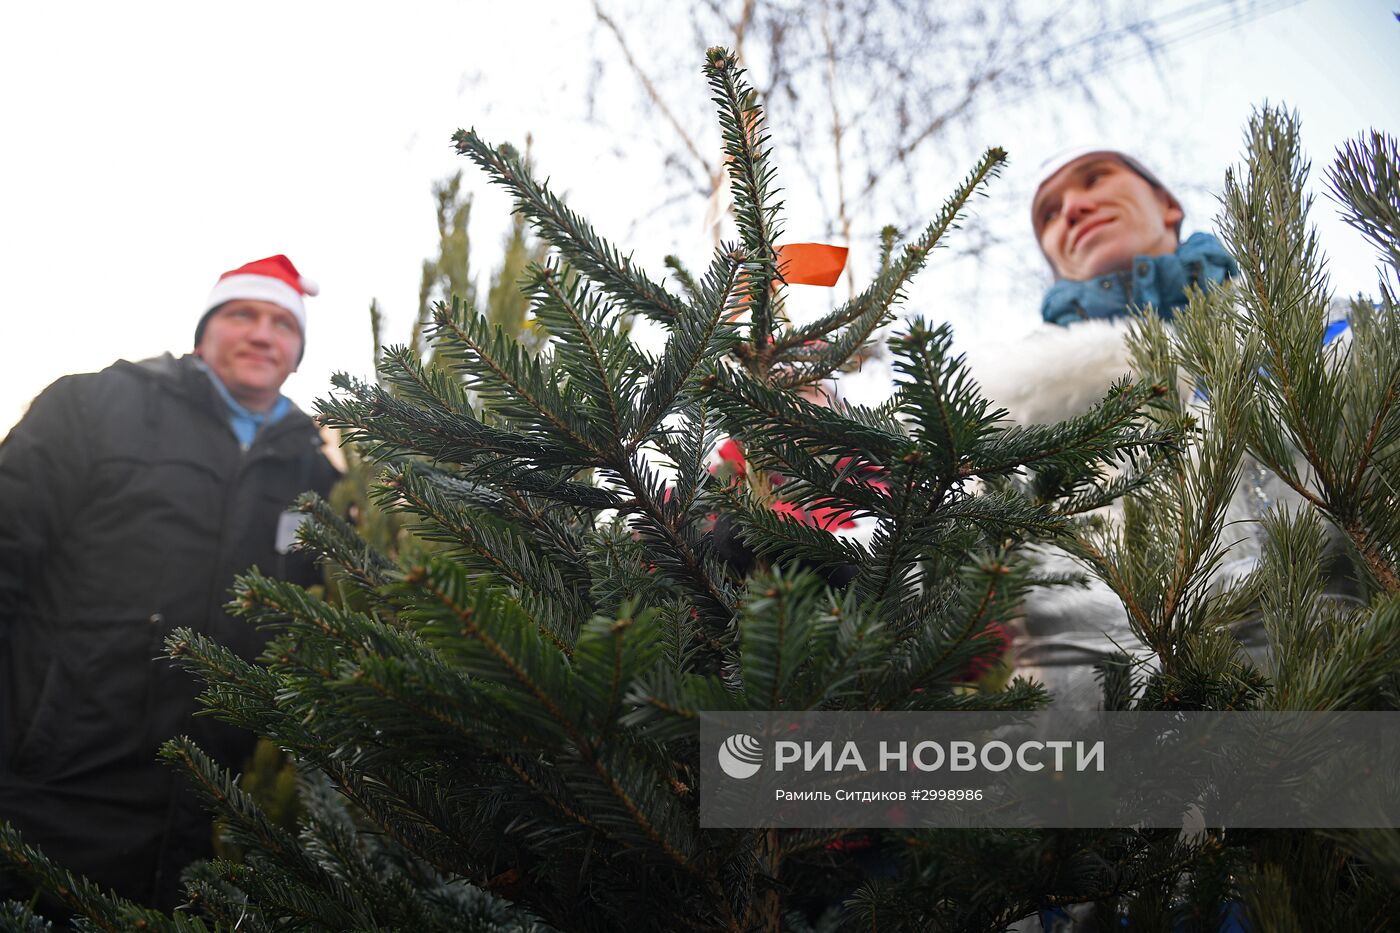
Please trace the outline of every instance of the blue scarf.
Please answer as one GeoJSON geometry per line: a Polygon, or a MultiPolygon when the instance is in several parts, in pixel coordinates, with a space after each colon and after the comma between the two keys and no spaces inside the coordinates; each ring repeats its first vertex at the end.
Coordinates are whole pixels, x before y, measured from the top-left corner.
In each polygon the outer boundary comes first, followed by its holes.
{"type": "Polygon", "coordinates": [[[204,368],[214,386],[228,409],[229,423],[243,450],[249,449],[259,429],[265,425],[270,425],[281,419],[290,408],[290,400],[280,395],[269,412],[259,413],[251,411],[237,402],[216,374],[201,362],[201,368],[204,368]]]}
{"type": "Polygon", "coordinates": [[[1212,234],[1195,233],[1179,246],[1174,254],[1136,257],[1130,270],[1110,273],[1085,281],[1059,280],[1048,290],[1042,304],[1042,318],[1049,323],[1064,326],[1086,319],[1111,319],[1125,316],[1131,308],[1153,307],[1160,316],[1170,321],[1176,310],[1186,305],[1188,287],[1218,284],[1238,274],[1237,263],[1212,234]]]}

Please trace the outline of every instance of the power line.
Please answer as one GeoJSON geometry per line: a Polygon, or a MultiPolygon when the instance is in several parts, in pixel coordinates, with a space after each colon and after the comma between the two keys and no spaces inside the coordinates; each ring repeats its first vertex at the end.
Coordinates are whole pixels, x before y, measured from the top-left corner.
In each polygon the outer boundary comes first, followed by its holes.
{"type": "MultiPolygon", "coordinates": [[[[1019,94],[995,95],[965,111],[959,119],[972,121],[983,115],[989,107],[1017,106],[1078,82],[1089,75],[1101,74],[1166,50],[1242,26],[1250,22],[1301,4],[1307,0],[1265,0],[1242,7],[1230,0],[1198,0],[1162,15],[1152,22],[1156,26],[1166,23],[1174,28],[1134,50],[1107,57],[1089,69],[1077,81],[1049,79],[1019,94]]],[[[1045,67],[1084,46],[1142,34],[1142,25],[1130,24],[1101,32],[1088,34],[1060,46],[1045,55],[1033,68],[1045,67]]],[[[856,196],[856,201],[866,201],[879,185],[879,179],[868,185],[856,196]]]]}
{"type": "MultiPolygon", "coordinates": [[[[1249,22],[1301,4],[1307,0],[1275,0],[1254,4],[1243,10],[1227,0],[1205,0],[1193,5],[1174,11],[1159,19],[1159,23],[1171,18],[1194,16],[1197,12],[1223,8],[1223,15],[1198,23],[1187,22],[1180,30],[1169,34],[1141,49],[1109,57],[1092,70],[1096,72],[1104,72],[1136,60],[1143,59],[1159,51],[1235,28],[1249,22]]],[[[1104,36],[1137,34],[1137,27],[1121,27],[1108,33],[1089,35],[1049,53],[1044,60],[1048,62],[1079,46],[1103,41],[1104,36]]],[[[1029,99],[1043,92],[1047,87],[1062,86],[1067,82],[1053,83],[1021,98],[1029,99]]]]}
{"type": "MultiPolygon", "coordinates": [[[[1307,0],[1275,0],[1252,4],[1244,11],[1229,0],[1203,0],[1166,14],[1155,22],[1184,20],[1204,11],[1224,9],[1224,15],[1202,22],[1186,22],[1183,27],[1136,50],[1109,57],[1090,69],[1086,74],[1100,74],[1156,54],[1161,51],[1239,27],[1249,22],[1301,4],[1307,0]]],[[[1068,79],[1058,81],[1051,79],[1023,92],[997,96],[967,110],[962,118],[970,120],[982,115],[989,106],[1005,107],[1018,105],[1072,85],[1068,79]]],[[[1044,66],[1083,46],[1121,36],[1138,35],[1140,28],[1136,24],[1082,37],[1048,52],[1035,67],[1044,66]]]]}

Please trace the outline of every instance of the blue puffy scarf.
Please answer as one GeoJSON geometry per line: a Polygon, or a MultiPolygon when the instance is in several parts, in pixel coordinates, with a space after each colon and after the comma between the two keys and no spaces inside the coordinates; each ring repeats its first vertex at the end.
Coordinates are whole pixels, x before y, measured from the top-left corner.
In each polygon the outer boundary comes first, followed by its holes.
{"type": "Polygon", "coordinates": [[[1196,233],[1181,244],[1174,254],[1136,257],[1130,270],[1110,273],[1085,281],[1059,280],[1048,290],[1042,304],[1042,318],[1049,323],[1064,326],[1086,319],[1112,319],[1126,315],[1131,307],[1153,306],[1163,318],[1170,320],[1176,310],[1186,305],[1188,287],[1220,283],[1238,274],[1237,263],[1212,234],[1196,233]]]}

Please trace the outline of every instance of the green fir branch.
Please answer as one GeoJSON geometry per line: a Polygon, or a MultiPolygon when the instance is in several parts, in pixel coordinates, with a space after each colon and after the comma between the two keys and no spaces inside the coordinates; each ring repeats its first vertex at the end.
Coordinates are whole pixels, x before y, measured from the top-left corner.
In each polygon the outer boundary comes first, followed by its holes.
{"type": "Polygon", "coordinates": [[[482,396],[501,415],[543,428],[552,443],[575,452],[579,467],[598,465],[612,453],[597,435],[597,425],[581,416],[586,410],[574,405],[548,373],[549,361],[530,354],[501,327],[491,325],[484,316],[454,300],[450,309],[440,304],[436,310],[431,335],[439,357],[449,360],[466,387],[482,396]]]}
{"type": "MultiPolygon", "coordinates": [[[[781,335],[773,347],[774,358],[818,340],[844,349],[850,354],[862,347],[878,329],[889,321],[893,306],[902,301],[906,285],[926,264],[930,251],[937,247],[946,233],[956,228],[970,199],[998,175],[1007,158],[1004,150],[993,148],[988,150],[917,239],[904,247],[896,262],[882,264],[880,273],[868,287],[845,306],[807,326],[790,330],[781,335]],[[843,331],[832,337],[831,331],[836,327],[844,327],[843,331]]],[[[822,365],[809,367],[796,381],[799,385],[828,377],[835,369],[822,365]]]]}
{"type": "Polygon", "coordinates": [[[897,380],[901,393],[902,411],[914,421],[913,438],[931,462],[949,482],[957,476],[968,450],[993,431],[999,412],[990,412],[990,403],[978,394],[962,357],[951,357],[952,330],[947,324],[931,329],[923,319],[914,319],[905,333],[891,342],[895,356],[894,371],[905,378],[897,380]]]}
{"type": "Polygon", "coordinates": [[[239,886],[261,896],[257,898],[263,912],[273,912],[294,918],[304,924],[357,929],[375,922],[366,909],[374,902],[359,898],[349,887],[316,862],[293,835],[272,823],[227,770],[218,766],[187,737],[181,736],[164,743],[160,756],[169,764],[183,769],[201,797],[216,807],[222,815],[224,828],[238,844],[275,864],[279,873],[274,883],[249,884],[272,873],[247,871],[238,880],[239,886]]]}
{"type": "Polygon", "coordinates": [[[579,281],[557,267],[533,268],[529,291],[534,299],[532,309],[536,317],[550,332],[555,364],[569,371],[571,387],[578,386],[580,403],[590,406],[602,401],[603,409],[591,422],[604,424],[610,430],[607,437],[608,447],[616,450],[631,433],[632,407],[628,400],[633,396],[644,369],[640,356],[627,336],[607,327],[611,311],[579,281]]]}
{"type": "MultiPolygon", "coordinates": [[[[607,749],[594,751],[582,724],[559,704],[558,699],[571,693],[567,686],[571,678],[561,654],[548,652],[518,621],[510,620],[510,605],[486,584],[472,585],[456,566],[437,560],[410,572],[405,586],[423,589],[437,601],[436,607],[422,606],[411,611],[421,615],[424,636],[437,641],[475,675],[510,684],[532,698],[536,721],[556,727],[605,788],[605,799],[622,809],[631,825],[677,866],[689,872],[697,871],[685,851],[691,848],[675,836],[679,824],[659,826],[635,784],[625,781],[635,759],[605,760],[607,749]],[[460,635],[468,637],[484,649],[483,653],[461,651],[460,635]]],[[[413,599],[413,590],[405,589],[405,596],[413,599]]]]}
{"type": "Polygon", "coordinates": [[[733,321],[742,300],[742,279],[751,264],[742,250],[724,244],[718,249],[701,283],[699,299],[672,320],[665,349],[640,397],[632,444],[634,448],[649,437],[657,425],[680,404],[687,403],[697,386],[703,387],[706,375],[713,370],[724,370],[716,362],[739,343],[738,329],[733,321]]]}
{"type": "Polygon", "coordinates": [[[345,431],[347,441],[367,445],[373,459],[386,460],[410,454],[426,457],[431,460],[462,464],[472,463],[483,455],[493,454],[522,458],[538,466],[576,465],[580,459],[588,462],[588,456],[569,456],[550,444],[509,431],[486,425],[470,417],[421,408],[402,401],[378,386],[365,383],[343,374],[332,377],[332,384],[343,391],[345,395],[317,401],[317,408],[325,425],[345,431]]]}
{"type": "Polygon", "coordinates": [[[811,651],[816,617],[827,601],[819,579],[810,574],[786,575],[777,568],[771,574],[755,578],[740,607],[739,623],[744,690],[753,709],[787,710],[791,683],[811,651]]]}
{"type": "Polygon", "coordinates": [[[558,249],[569,264],[591,279],[601,290],[624,306],[663,324],[669,324],[682,313],[685,303],[651,280],[626,257],[607,241],[597,235],[591,226],[550,191],[547,183],[537,183],[512,146],[492,147],[480,138],[474,130],[458,130],[451,139],[459,154],[468,156],[513,195],[517,211],[531,220],[542,238],[558,249]]]}
{"type": "MultiPolygon", "coordinates": [[[[872,557],[863,546],[855,541],[833,535],[830,530],[808,526],[801,520],[786,517],[763,504],[732,495],[726,502],[726,514],[735,520],[745,541],[759,558],[767,560],[781,560],[791,563],[799,562],[814,570],[822,571],[844,566],[863,567],[872,557]]],[[[822,500],[809,500],[802,503],[803,507],[834,507],[832,503],[822,500]]]]}
{"type": "Polygon", "coordinates": [[[705,72],[717,110],[730,182],[733,192],[735,217],[746,256],[746,272],[738,291],[751,315],[751,341],[760,354],[767,347],[774,329],[777,298],[772,287],[779,275],[776,244],[782,233],[778,216],[783,204],[772,200],[775,171],[770,165],[766,119],[752,87],[748,85],[735,55],[729,50],[716,47],[707,50],[705,72]]]}
{"type": "MultiPolygon", "coordinates": [[[[8,863],[12,869],[46,892],[81,919],[85,929],[113,933],[126,933],[131,930],[149,930],[155,933],[211,933],[201,920],[182,913],[167,916],[156,910],[144,907],[105,891],[81,876],[75,875],[47,858],[41,850],[24,842],[21,834],[6,821],[0,819],[0,863],[8,863]]],[[[8,919],[0,913],[0,922],[8,919]]]]}
{"type": "Polygon", "coordinates": [[[806,447],[817,445],[827,454],[861,456],[876,463],[888,462],[910,447],[910,439],[889,427],[872,423],[872,419],[845,416],[849,409],[829,409],[804,400],[785,390],[767,385],[738,370],[719,369],[704,383],[711,401],[721,416],[721,425],[730,434],[739,437],[762,437],[774,444],[786,443],[806,447]]]}
{"type": "Polygon", "coordinates": [[[397,565],[373,547],[356,532],[355,528],[334,511],[329,504],[314,493],[304,493],[297,501],[297,508],[311,517],[298,527],[297,538],[301,548],[335,564],[343,575],[353,582],[361,593],[370,594],[396,579],[397,565]]]}
{"type": "Polygon", "coordinates": [[[481,511],[465,507],[408,463],[384,488],[393,495],[393,508],[402,508],[426,519],[411,528],[425,540],[443,542],[451,546],[451,553],[463,567],[472,572],[490,575],[513,583],[523,607],[533,604],[538,611],[530,612],[531,622],[566,655],[575,634],[590,610],[579,594],[587,591],[588,581],[566,564],[558,566],[541,550],[532,536],[522,535],[516,528],[481,511]]]}

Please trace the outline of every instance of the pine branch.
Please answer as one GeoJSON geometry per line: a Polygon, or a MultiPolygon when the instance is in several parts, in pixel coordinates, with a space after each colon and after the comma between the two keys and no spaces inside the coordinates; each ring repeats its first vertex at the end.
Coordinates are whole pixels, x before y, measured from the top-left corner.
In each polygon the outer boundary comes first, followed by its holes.
{"type": "MultiPolygon", "coordinates": [[[[1347,419],[1343,432],[1349,477],[1340,495],[1341,501],[1355,504],[1353,540],[1357,540],[1374,575],[1381,581],[1387,580],[1385,569],[1395,570],[1400,564],[1393,543],[1400,538],[1400,520],[1394,507],[1400,472],[1400,359],[1400,317],[1388,295],[1376,308],[1363,301],[1353,302],[1349,318],[1353,337],[1343,358],[1328,360],[1331,365],[1344,366],[1344,385],[1352,401],[1346,408],[1347,419]]],[[[1381,582],[1390,593],[1396,591],[1391,585],[1381,582]]]]}
{"type": "Polygon", "coordinates": [[[612,453],[597,435],[597,425],[580,416],[585,413],[563,393],[548,372],[548,362],[530,354],[501,328],[490,325],[486,318],[454,299],[451,309],[439,304],[435,312],[432,336],[438,356],[450,360],[466,386],[484,397],[505,417],[543,428],[552,444],[575,453],[575,461],[580,467],[597,465],[612,453]]]}
{"type": "MultiPolygon", "coordinates": [[[[373,762],[381,760],[397,767],[403,756],[399,743],[418,749],[432,761],[452,761],[451,748],[464,740],[472,755],[496,756],[507,735],[519,735],[520,710],[495,712],[492,704],[482,705],[485,694],[448,669],[413,639],[357,620],[358,616],[323,607],[324,612],[311,612],[292,587],[263,580],[254,582],[259,597],[250,608],[261,619],[300,618],[341,644],[371,646],[356,650],[355,669],[348,672],[341,664],[320,662],[306,653],[309,646],[277,648],[285,663],[311,672],[313,680],[300,679],[298,693],[323,724],[352,731],[342,734],[331,733],[297,745],[324,769],[331,761],[321,749],[345,748],[347,742],[358,749],[353,759],[360,774],[374,770],[373,762]],[[377,743],[388,743],[382,753],[364,745],[358,724],[368,720],[385,725],[377,743]],[[473,695],[479,695],[478,702],[463,702],[473,695]],[[445,732],[431,727],[433,723],[446,728],[445,732]],[[392,707],[378,708],[382,700],[392,707]]],[[[442,817],[428,815],[439,806],[423,795],[428,787],[385,773],[375,778],[378,791],[356,790],[363,802],[391,821],[406,808],[425,814],[423,828],[448,845],[442,865],[454,864],[454,830],[434,826],[442,817]]],[[[520,629],[518,621],[508,617],[491,626],[499,636],[520,629]]],[[[339,780],[344,788],[349,772],[343,772],[339,780]]],[[[491,610],[477,602],[483,617],[491,610]]],[[[553,749],[553,741],[540,746],[553,749]]],[[[464,758],[454,766],[459,772],[464,758]]]]}
{"type": "Polygon", "coordinates": [[[476,881],[484,883],[488,880],[478,866],[491,853],[479,853],[479,823],[469,823],[470,815],[461,813],[459,808],[449,808],[441,793],[455,775],[453,771],[440,765],[435,772],[424,777],[417,777],[381,761],[376,768],[367,762],[348,762],[341,756],[314,754],[304,756],[309,763],[323,771],[347,799],[365,814],[396,846],[414,854],[445,874],[456,875],[467,869],[476,881]],[[440,825],[449,814],[466,825],[440,825]]]}
{"type": "Polygon", "coordinates": [[[629,403],[645,368],[639,354],[627,336],[607,328],[607,320],[613,313],[575,277],[572,282],[564,270],[551,266],[532,269],[529,292],[534,298],[533,313],[552,335],[551,346],[555,351],[555,364],[568,370],[571,386],[578,385],[581,404],[591,406],[602,400],[603,409],[593,423],[601,423],[608,428],[607,448],[616,451],[630,434],[633,408],[629,403]]]}
{"type": "Polygon", "coordinates": [[[217,859],[211,862],[194,863],[182,873],[187,909],[212,923],[216,930],[235,929],[252,933],[273,933],[274,929],[257,907],[249,902],[248,894],[228,881],[232,871],[230,866],[217,859]]]}
{"type": "MultiPolygon", "coordinates": [[[[1038,498],[1052,497],[1061,500],[1054,507],[1057,513],[1066,516],[1084,516],[1106,507],[1126,496],[1138,493],[1159,477],[1161,472],[1171,466],[1171,458],[1161,457],[1144,462],[1138,460],[1118,473],[1105,478],[1100,470],[1095,470],[1087,482],[1076,482],[1068,486],[1055,485],[1051,490],[1042,490],[1038,498]]],[[[1037,486],[1047,475],[1047,471],[1042,471],[1035,476],[1037,486]]]]}
{"type": "Polygon", "coordinates": [[[772,287],[778,275],[776,242],[782,234],[778,218],[783,203],[772,203],[774,170],[768,163],[769,149],[765,118],[734,54],[726,49],[716,47],[707,50],[705,72],[718,112],[728,172],[734,195],[735,217],[747,259],[746,273],[738,290],[751,314],[751,337],[755,349],[761,353],[768,347],[774,327],[776,298],[772,287]]]}
{"type": "Polygon", "coordinates": [[[1247,141],[1248,173],[1242,180],[1233,168],[1226,173],[1221,231],[1233,254],[1240,259],[1245,284],[1240,297],[1263,342],[1261,364],[1268,376],[1259,386],[1272,414],[1288,428],[1325,490],[1340,486],[1332,456],[1335,433],[1313,433],[1308,425],[1336,425],[1340,420],[1340,393],[1335,374],[1316,364],[1328,306],[1327,284],[1314,229],[1307,224],[1312,199],[1302,193],[1309,166],[1300,151],[1295,117],[1267,107],[1252,119],[1247,141]]]}
{"type": "MultiPolygon", "coordinates": [[[[998,174],[1007,157],[1002,149],[992,148],[986,153],[918,238],[903,248],[897,261],[882,265],[880,274],[861,294],[836,311],[804,327],[785,331],[774,344],[772,352],[775,359],[784,359],[784,355],[817,339],[847,351],[847,357],[866,342],[875,331],[888,322],[892,307],[904,298],[904,289],[911,278],[926,265],[929,252],[940,244],[942,237],[950,230],[956,228],[968,201],[998,174]],[[832,337],[831,332],[835,327],[845,327],[843,332],[832,337]]],[[[827,377],[836,368],[823,364],[806,368],[798,382],[808,382],[827,377]]]]}
{"type": "Polygon", "coordinates": [[[1390,596],[1375,602],[1367,613],[1326,600],[1321,572],[1327,544],[1323,528],[1310,512],[1291,514],[1275,511],[1264,520],[1267,534],[1259,575],[1262,622],[1272,648],[1269,667],[1273,685],[1267,696],[1268,708],[1286,710],[1371,709],[1382,703],[1386,686],[1400,676],[1400,599],[1390,596]]]}
{"type": "Polygon", "coordinates": [[[1393,270],[1400,270],[1400,143],[1390,134],[1372,130],[1368,134],[1347,142],[1338,152],[1337,160],[1327,173],[1328,186],[1342,208],[1342,218],[1372,242],[1393,270]]]}
{"type": "MultiPolygon", "coordinates": [[[[0,861],[6,862],[37,887],[47,892],[86,923],[86,929],[114,933],[123,933],[135,929],[174,933],[209,933],[209,928],[200,920],[181,913],[168,917],[155,910],[139,906],[125,899],[104,891],[83,877],[74,875],[45,856],[39,849],[24,842],[21,834],[6,821],[0,819],[0,861]]],[[[0,922],[7,919],[0,912],[0,922]]]]}
{"type": "Polygon", "coordinates": [[[512,147],[493,148],[471,130],[458,130],[452,139],[459,154],[467,155],[513,195],[517,211],[531,219],[542,238],[558,249],[569,264],[587,276],[604,292],[625,306],[663,324],[669,324],[683,313],[685,303],[651,280],[608,242],[597,235],[592,227],[551,192],[547,183],[537,183],[512,147]]]}
{"type": "MultiPolygon", "coordinates": [[[[1258,381],[1265,412],[1256,418],[1253,451],[1305,497],[1323,509],[1352,540],[1373,579],[1388,592],[1400,593],[1400,563],[1389,537],[1400,528],[1390,507],[1375,508],[1391,494],[1368,483],[1366,472],[1381,438],[1400,437],[1400,418],[1393,403],[1400,366],[1400,337],[1391,316],[1382,314],[1356,345],[1358,360],[1345,351],[1323,351],[1319,337],[1327,320],[1328,286],[1314,231],[1307,222],[1312,200],[1302,194],[1309,166],[1300,154],[1296,115],[1267,107],[1253,117],[1248,138],[1249,171],[1242,181],[1233,171],[1227,177],[1223,226],[1229,242],[1241,256],[1245,279],[1241,327],[1258,328],[1262,348],[1261,363],[1266,377],[1258,381]],[[1288,462],[1288,449],[1272,425],[1280,422],[1315,476],[1319,492],[1308,489],[1288,462]]],[[[1368,153],[1359,145],[1345,153],[1332,180],[1344,198],[1350,196],[1351,220],[1371,212],[1373,224],[1361,228],[1385,250],[1389,193],[1365,194],[1365,186],[1388,179],[1394,170],[1391,147],[1375,138],[1368,153]]]]}

